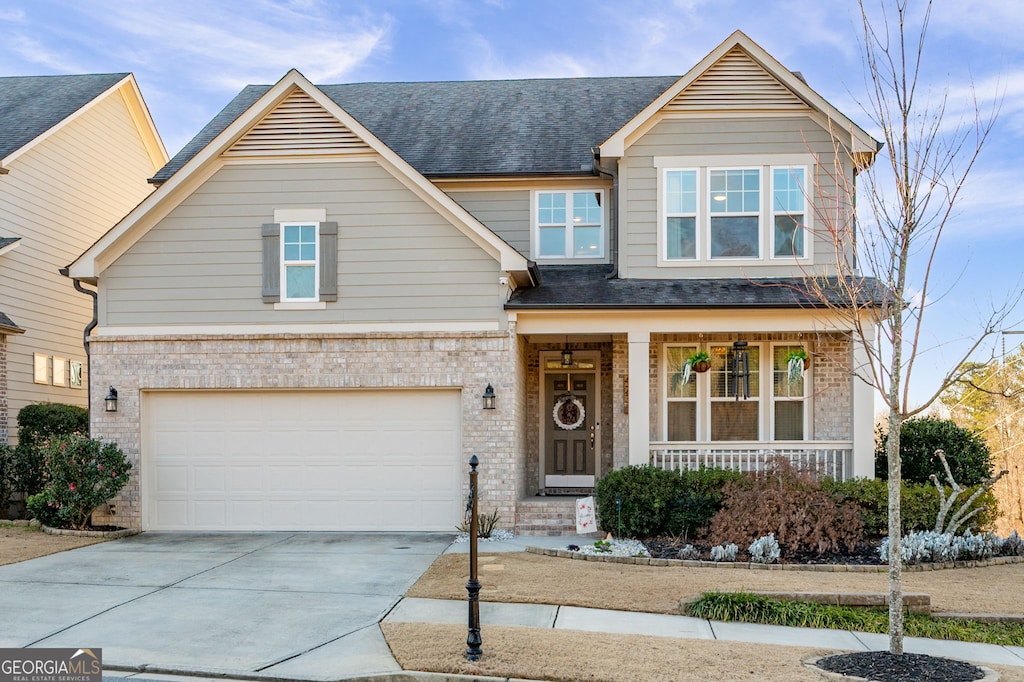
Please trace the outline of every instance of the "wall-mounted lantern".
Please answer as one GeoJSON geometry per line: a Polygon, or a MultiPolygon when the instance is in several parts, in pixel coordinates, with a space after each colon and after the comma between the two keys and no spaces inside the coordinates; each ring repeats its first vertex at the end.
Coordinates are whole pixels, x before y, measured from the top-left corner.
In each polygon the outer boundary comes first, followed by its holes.
{"type": "Polygon", "coordinates": [[[484,410],[494,410],[495,408],[496,396],[493,387],[489,384],[488,384],[482,396],[484,410]]]}
{"type": "Polygon", "coordinates": [[[110,386],[108,393],[104,400],[106,412],[117,412],[118,408],[118,394],[116,389],[112,386],[110,386]]]}

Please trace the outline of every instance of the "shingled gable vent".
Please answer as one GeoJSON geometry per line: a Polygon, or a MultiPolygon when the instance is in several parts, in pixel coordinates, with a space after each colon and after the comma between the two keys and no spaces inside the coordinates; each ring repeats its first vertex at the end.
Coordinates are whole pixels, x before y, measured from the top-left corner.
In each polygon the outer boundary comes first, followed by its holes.
{"type": "MultiPolygon", "coordinates": [[[[262,275],[262,296],[265,303],[281,302],[281,272],[280,251],[281,227],[280,223],[267,223],[262,226],[262,250],[263,256],[262,275]]],[[[319,300],[323,302],[337,302],[337,243],[338,227],[337,222],[320,221],[319,226],[319,300]]]]}

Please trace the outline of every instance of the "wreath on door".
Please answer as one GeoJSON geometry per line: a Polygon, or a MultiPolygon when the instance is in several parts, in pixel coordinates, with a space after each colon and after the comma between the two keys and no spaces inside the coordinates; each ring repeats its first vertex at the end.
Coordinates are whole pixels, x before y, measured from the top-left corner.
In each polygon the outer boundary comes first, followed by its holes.
{"type": "Polygon", "coordinates": [[[579,428],[583,423],[585,419],[585,409],[581,401],[573,395],[562,395],[555,403],[552,414],[554,422],[558,427],[564,430],[573,430],[579,428]]]}

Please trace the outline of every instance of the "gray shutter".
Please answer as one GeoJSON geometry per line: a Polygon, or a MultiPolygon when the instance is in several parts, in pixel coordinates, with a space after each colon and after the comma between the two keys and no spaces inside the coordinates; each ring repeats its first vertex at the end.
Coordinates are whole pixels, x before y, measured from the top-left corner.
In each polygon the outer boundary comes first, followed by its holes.
{"type": "Polygon", "coordinates": [[[337,222],[321,222],[319,230],[320,240],[319,244],[320,250],[319,300],[323,302],[337,302],[337,248],[338,226],[337,222]]]}
{"type": "Polygon", "coordinates": [[[263,263],[262,268],[262,296],[265,303],[279,302],[281,298],[280,291],[280,223],[269,223],[262,226],[263,263]]]}

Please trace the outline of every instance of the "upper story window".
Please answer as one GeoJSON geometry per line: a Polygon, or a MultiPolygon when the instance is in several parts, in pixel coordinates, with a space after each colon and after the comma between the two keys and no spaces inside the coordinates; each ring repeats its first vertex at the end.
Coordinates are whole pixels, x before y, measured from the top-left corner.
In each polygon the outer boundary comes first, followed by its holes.
{"type": "Polygon", "coordinates": [[[605,228],[604,193],[600,190],[579,190],[575,191],[535,191],[534,230],[534,251],[536,259],[580,259],[604,257],[604,236],[605,228]]]}
{"type": "Polygon", "coordinates": [[[808,170],[813,160],[803,155],[784,155],[780,157],[765,157],[766,163],[751,157],[661,158],[654,160],[659,169],[659,264],[666,265],[700,262],[708,264],[720,264],[738,260],[778,263],[809,260],[809,215],[806,207],[809,194],[808,170]],[[727,167],[717,163],[723,160],[743,161],[727,167]],[[774,164],[775,160],[786,161],[799,160],[803,163],[774,164]],[[691,161],[692,167],[679,167],[691,161]]]}
{"type": "Polygon", "coordinates": [[[315,223],[306,224],[296,223],[282,223],[281,228],[282,235],[281,242],[282,255],[281,260],[282,275],[281,280],[284,284],[282,295],[282,301],[318,301],[318,239],[319,225],[315,223]]]}

